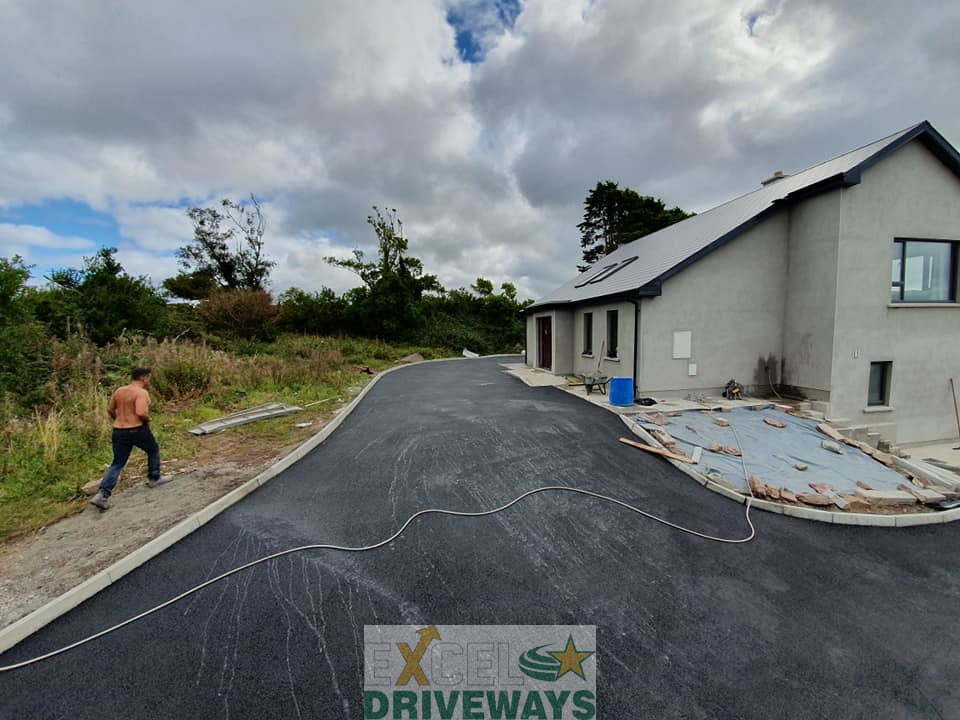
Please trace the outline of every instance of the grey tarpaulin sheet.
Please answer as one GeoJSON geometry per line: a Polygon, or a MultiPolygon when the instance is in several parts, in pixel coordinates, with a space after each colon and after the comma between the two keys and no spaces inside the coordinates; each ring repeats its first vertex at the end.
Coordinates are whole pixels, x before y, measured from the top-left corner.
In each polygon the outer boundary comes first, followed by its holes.
{"type": "Polygon", "coordinates": [[[704,449],[699,465],[694,468],[704,474],[715,469],[733,486],[746,490],[747,486],[740,458],[707,450],[713,442],[742,450],[747,475],[756,475],[769,485],[785,487],[796,492],[809,491],[810,482],[830,483],[839,492],[854,492],[858,481],[864,481],[876,489],[894,489],[908,479],[855,448],[841,444],[843,455],[837,455],[821,447],[821,441],[828,438],[815,428],[819,421],[799,418],[772,408],[757,411],[741,408],[713,414],[729,421],[736,431],[715,424],[710,414],[697,410],[684,411],[678,416],[668,417],[669,425],[661,426],[646,422],[639,416],[632,417],[648,430],[660,426],[676,439],[680,448],[689,456],[696,444],[704,449]],[[786,423],[786,428],[775,428],[764,423],[764,418],[771,418],[786,423]],[[808,465],[807,471],[798,471],[793,465],[798,462],[808,465]]]}

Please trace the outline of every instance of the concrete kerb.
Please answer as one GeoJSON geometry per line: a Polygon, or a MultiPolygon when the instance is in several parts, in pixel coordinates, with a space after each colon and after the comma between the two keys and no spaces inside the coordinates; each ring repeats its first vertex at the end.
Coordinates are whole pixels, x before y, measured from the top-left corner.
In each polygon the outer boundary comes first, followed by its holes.
{"type": "MultiPolygon", "coordinates": [[[[960,519],[960,508],[933,513],[913,514],[880,515],[861,513],[834,512],[799,506],[786,505],[762,499],[754,499],[750,507],[765,511],[813,521],[835,524],[886,527],[906,527],[949,523],[960,519]]],[[[663,458],[670,464],[708,489],[741,504],[745,503],[748,496],[712,481],[704,475],[693,469],[689,464],[667,458],[663,458]]],[[[654,447],[663,448],[661,444],[649,433],[628,417],[616,413],[631,431],[646,443],[654,447]]]]}
{"type": "Polygon", "coordinates": [[[493,357],[514,357],[515,353],[472,357],[441,358],[394,366],[376,374],[348,404],[344,406],[330,422],[290,453],[256,476],[165,531],[155,538],[91,577],[23,617],[0,630],[0,653],[5,652],[24,639],[110,585],[199,528],[258,488],[265,484],[320,445],[333,433],[380,379],[391,372],[415,365],[438,362],[465,361],[493,357]]]}

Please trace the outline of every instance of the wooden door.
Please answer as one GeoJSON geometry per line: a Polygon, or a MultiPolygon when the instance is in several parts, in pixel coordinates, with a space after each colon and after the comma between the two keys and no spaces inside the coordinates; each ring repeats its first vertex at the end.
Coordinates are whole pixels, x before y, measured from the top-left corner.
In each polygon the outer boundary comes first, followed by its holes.
{"type": "Polygon", "coordinates": [[[539,317],[537,321],[538,351],[538,367],[552,371],[552,328],[551,317],[539,317]]]}

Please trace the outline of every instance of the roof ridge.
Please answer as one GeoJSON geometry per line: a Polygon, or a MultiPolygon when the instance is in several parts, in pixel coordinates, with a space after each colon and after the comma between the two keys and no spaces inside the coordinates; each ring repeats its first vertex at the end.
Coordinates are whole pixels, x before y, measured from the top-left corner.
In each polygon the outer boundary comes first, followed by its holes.
{"type": "MultiPolygon", "coordinates": [[[[845,156],[856,152],[870,146],[902,135],[922,125],[927,121],[921,121],[896,132],[835,155],[827,159],[804,168],[784,177],[783,179],[794,177],[845,156]]],[[[721,203],[664,228],[662,230],[679,225],[695,218],[700,217],[753,194],[766,190],[769,186],[762,186],[750,190],[721,203]]],[[[648,235],[636,238],[620,247],[624,247],[656,233],[651,233],[648,235]]]]}
{"type": "Polygon", "coordinates": [[[927,121],[921,121],[898,131],[891,133],[888,135],[863,144],[857,147],[835,155],[827,159],[809,166],[797,171],[791,176],[798,175],[835,160],[886,140],[901,136],[923,125],[927,121]]]}
{"type": "MultiPolygon", "coordinates": [[[[624,244],[534,303],[531,307],[585,301],[627,292],[635,293],[646,285],[662,282],[705,255],[724,245],[754,226],[783,200],[790,200],[840,187],[859,183],[862,172],[898,148],[919,137],[930,137],[931,150],[960,178],[960,153],[926,120],[919,122],[799,170],[775,183],[760,186],[711,207],[691,217],[624,244]],[[592,292],[585,292],[578,284],[605,262],[616,262],[639,252],[635,244],[646,252],[646,263],[636,263],[633,270],[618,274],[603,288],[591,286],[592,292]]],[[[648,287],[653,295],[658,287],[648,287]]]]}

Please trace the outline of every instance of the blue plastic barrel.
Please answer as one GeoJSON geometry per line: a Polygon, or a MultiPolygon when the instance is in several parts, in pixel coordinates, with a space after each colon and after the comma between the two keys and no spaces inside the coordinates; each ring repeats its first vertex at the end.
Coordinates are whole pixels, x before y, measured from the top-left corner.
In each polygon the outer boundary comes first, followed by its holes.
{"type": "Polygon", "coordinates": [[[633,379],[628,377],[613,377],[609,383],[609,401],[611,405],[620,406],[632,406],[634,399],[634,390],[633,379]]]}

